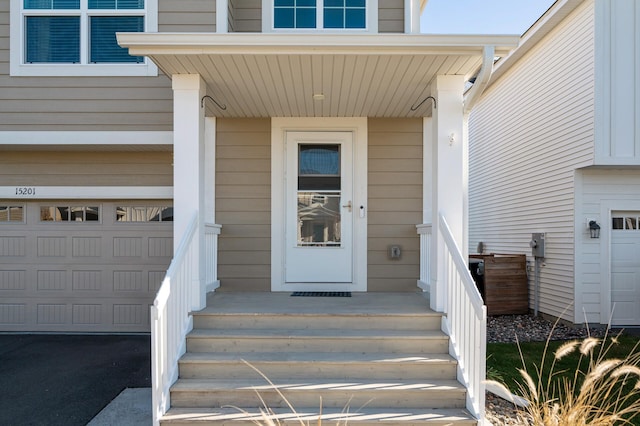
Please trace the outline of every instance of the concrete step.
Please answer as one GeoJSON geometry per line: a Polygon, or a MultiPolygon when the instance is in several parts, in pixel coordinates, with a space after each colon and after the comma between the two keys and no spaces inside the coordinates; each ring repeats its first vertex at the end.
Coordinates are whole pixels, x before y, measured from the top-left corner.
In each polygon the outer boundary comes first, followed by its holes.
{"type": "Polygon", "coordinates": [[[337,379],[273,380],[273,384],[250,380],[179,379],[171,389],[171,406],[184,408],[195,407],[199,408],[232,406],[241,407],[258,407],[264,404],[271,409],[294,407],[309,407],[318,406],[343,409],[366,407],[372,408],[381,407],[408,408],[464,408],[466,391],[462,385],[454,380],[431,380],[427,381],[403,380],[344,380],[337,379]]]}
{"type": "MultiPolygon", "coordinates": [[[[400,425],[411,426],[468,426],[477,425],[477,421],[464,409],[455,408],[451,409],[374,409],[367,407],[360,409],[352,407],[346,410],[325,408],[320,409],[316,406],[312,408],[298,408],[294,414],[290,409],[282,409],[274,410],[268,418],[274,420],[275,424],[290,425],[321,425],[347,425],[351,424],[361,426],[400,425]]],[[[265,424],[265,419],[258,409],[238,409],[234,408],[214,409],[208,408],[196,409],[171,408],[161,420],[162,425],[178,426],[201,425],[216,425],[253,426],[258,422],[265,424]]]]}
{"type": "Polygon", "coordinates": [[[420,314],[385,314],[381,315],[361,313],[321,314],[234,313],[221,313],[205,310],[193,314],[194,328],[226,329],[233,328],[268,329],[349,329],[353,330],[360,329],[415,330],[440,330],[442,315],[434,312],[427,312],[420,314]]]}
{"type": "Polygon", "coordinates": [[[300,329],[270,330],[234,329],[220,330],[198,329],[192,331],[187,337],[187,352],[227,352],[232,353],[263,352],[353,352],[370,353],[374,352],[393,353],[448,353],[448,336],[439,331],[401,330],[353,330],[349,329],[333,330],[324,329],[314,330],[300,329]]]}
{"type": "Polygon", "coordinates": [[[368,378],[401,380],[406,379],[456,379],[456,361],[446,354],[402,353],[368,353],[286,352],[260,353],[250,352],[248,353],[186,353],[179,362],[180,377],[189,379],[198,378],[233,379],[252,377],[259,378],[259,376],[247,363],[256,368],[272,380],[284,378],[292,379],[315,378],[337,378],[350,380],[368,378]]]}

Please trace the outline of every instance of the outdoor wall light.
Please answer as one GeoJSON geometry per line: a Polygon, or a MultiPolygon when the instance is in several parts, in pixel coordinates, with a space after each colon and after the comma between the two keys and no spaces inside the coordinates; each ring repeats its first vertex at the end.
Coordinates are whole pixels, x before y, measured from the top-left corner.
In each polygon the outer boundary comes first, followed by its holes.
{"type": "Polygon", "coordinates": [[[590,222],[589,220],[589,226],[590,236],[592,239],[596,239],[600,237],[600,226],[595,220],[591,220],[590,222]]]}

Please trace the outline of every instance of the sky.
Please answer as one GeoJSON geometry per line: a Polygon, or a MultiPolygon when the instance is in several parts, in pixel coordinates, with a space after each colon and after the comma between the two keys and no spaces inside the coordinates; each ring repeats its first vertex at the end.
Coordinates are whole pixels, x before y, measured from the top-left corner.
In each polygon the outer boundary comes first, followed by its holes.
{"type": "Polygon", "coordinates": [[[499,34],[522,35],[556,0],[429,0],[421,16],[421,32],[432,34],[499,34]]]}

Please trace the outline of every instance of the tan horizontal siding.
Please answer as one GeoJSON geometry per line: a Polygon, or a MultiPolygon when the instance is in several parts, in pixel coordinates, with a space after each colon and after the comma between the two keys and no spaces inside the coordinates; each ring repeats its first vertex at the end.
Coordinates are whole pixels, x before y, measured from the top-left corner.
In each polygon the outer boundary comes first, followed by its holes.
{"type": "MultiPolygon", "coordinates": [[[[593,10],[591,2],[585,2],[526,54],[491,86],[471,113],[469,125],[470,142],[469,189],[469,252],[476,253],[478,242],[483,241],[486,253],[532,254],[529,242],[533,232],[546,232],[545,264],[540,273],[540,312],[574,321],[574,231],[575,169],[592,164],[594,141],[594,59],[593,10]],[[576,75],[581,76],[577,85],[576,75]]],[[[530,305],[533,309],[533,277],[530,273],[530,305]]]]}
{"type": "Polygon", "coordinates": [[[378,5],[378,33],[405,33],[404,18],[404,0],[379,0],[378,5]]]}
{"type": "Polygon", "coordinates": [[[158,27],[159,32],[216,32],[216,0],[159,0],[158,27]]]}
{"type": "Polygon", "coordinates": [[[422,121],[418,119],[369,119],[368,125],[368,291],[415,291],[419,272],[419,239],[414,226],[422,221],[422,121]],[[401,245],[402,253],[400,260],[389,260],[387,253],[390,245],[401,245]]]}
{"type": "Polygon", "coordinates": [[[260,0],[230,0],[229,5],[230,12],[229,15],[230,27],[229,32],[262,32],[262,6],[260,0]]]}
{"type": "Polygon", "coordinates": [[[218,273],[223,291],[270,291],[271,197],[270,159],[271,129],[270,119],[218,119],[217,123],[216,150],[216,221],[223,226],[219,241],[219,258],[218,273]]]}
{"type": "MultiPolygon", "coordinates": [[[[170,81],[166,76],[146,77],[9,77],[10,48],[9,43],[9,0],[0,0],[0,131],[21,130],[172,130],[172,94],[170,81]]],[[[161,11],[166,7],[180,8],[183,2],[176,0],[162,0],[160,5],[161,11]]],[[[209,1],[189,0],[183,3],[194,5],[208,4],[211,8],[209,1]]],[[[200,13],[194,13],[194,19],[201,19],[200,13]]]]}
{"type": "Polygon", "coordinates": [[[0,154],[0,186],[146,186],[173,186],[172,152],[39,152],[5,151],[0,154]]]}

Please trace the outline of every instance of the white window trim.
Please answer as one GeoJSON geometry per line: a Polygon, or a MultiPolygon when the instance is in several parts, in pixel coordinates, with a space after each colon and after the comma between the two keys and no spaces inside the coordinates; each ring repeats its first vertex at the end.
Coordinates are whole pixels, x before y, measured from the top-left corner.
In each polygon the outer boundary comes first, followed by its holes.
{"type": "MultiPolygon", "coordinates": [[[[274,0],[264,0],[262,10],[262,32],[267,33],[314,33],[318,32],[327,33],[378,33],[378,0],[366,0],[366,18],[367,24],[365,29],[328,29],[320,28],[306,29],[288,28],[284,29],[280,28],[274,28],[273,21],[274,0]]],[[[322,16],[322,8],[318,6],[318,16],[322,16]]]]}
{"type": "Polygon", "coordinates": [[[0,186],[0,199],[9,200],[19,199],[24,200],[55,199],[73,200],[110,199],[151,199],[155,200],[160,199],[173,199],[173,188],[169,186],[133,186],[129,187],[115,186],[47,186],[17,185],[15,186],[0,186]],[[23,188],[26,189],[32,189],[32,191],[16,191],[23,188]],[[25,192],[29,195],[17,195],[18,192],[25,192]]]}
{"type": "Polygon", "coordinates": [[[5,131],[0,133],[0,145],[28,146],[35,145],[45,145],[49,146],[54,145],[76,146],[117,145],[173,145],[173,131],[5,131]]]}
{"type": "MultiPolygon", "coordinates": [[[[24,37],[23,0],[10,0],[10,76],[158,76],[158,67],[146,57],[143,64],[86,64],[88,53],[86,47],[88,43],[88,29],[83,26],[81,30],[81,64],[24,64],[24,37]]],[[[146,0],[145,21],[145,32],[157,32],[158,26],[158,0],[146,0]]],[[[50,10],[30,10],[29,15],[39,15],[50,16],[50,10]]],[[[87,0],[81,0],[81,7],[78,11],[78,15],[87,12],[87,0]]],[[[118,10],[118,14],[129,14],[140,15],[140,10],[118,10]]],[[[100,13],[90,13],[95,16],[100,13]]]]}

